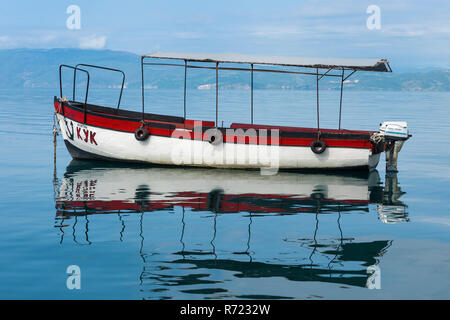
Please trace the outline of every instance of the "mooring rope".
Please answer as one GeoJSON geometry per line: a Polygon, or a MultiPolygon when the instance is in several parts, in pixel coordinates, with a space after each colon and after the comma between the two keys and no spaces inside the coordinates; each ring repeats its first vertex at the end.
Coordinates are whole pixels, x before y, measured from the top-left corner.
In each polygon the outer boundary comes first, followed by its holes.
{"type": "Polygon", "coordinates": [[[58,184],[57,172],[56,165],[56,159],[57,139],[58,134],[59,136],[59,131],[57,125],[56,126],[57,118],[57,113],[55,110],[53,120],[53,127],[52,131],[53,135],[54,153],[54,159],[53,157],[54,163],[53,161],[54,167],[53,177],[54,193],[54,198],[56,199],[57,196],[56,191],[58,184]]]}
{"type": "Polygon", "coordinates": [[[373,132],[370,138],[370,141],[375,142],[373,143],[377,144],[383,140],[383,135],[382,135],[378,132],[373,132]]]}

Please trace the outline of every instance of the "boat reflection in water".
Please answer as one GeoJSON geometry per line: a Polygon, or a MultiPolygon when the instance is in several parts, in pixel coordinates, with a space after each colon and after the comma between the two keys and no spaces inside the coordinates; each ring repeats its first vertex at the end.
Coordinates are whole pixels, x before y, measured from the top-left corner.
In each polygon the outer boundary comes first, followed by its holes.
{"type": "MultiPolygon", "coordinates": [[[[376,205],[380,220],[385,223],[404,222],[408,221],[406,206],[398,199],[403,193],[398,186],[396,176],[387,176],[385,186],[381,184],[378,172],[327,174],[282,172],[272,176],[261,176],[259,171],[242,171],[238,173],[217,169],[192,169],[136,166],[132,167],[99,162],[83,162],[73,160],[56,189],[56,225],[61,231],[61,244],[66,233],[73,233],[73,241],[82,241],[75,238],[76,228],[85,228],[83,243],[94,244],[89,238],[89,233],[95,233],[95,229],[88,225],[90,215],[104,214],[117,215],[123,227],[120,233],[120,240],[125,227],[123,216],[136,214],[139,221],[140,254],[143,261],[142,273],[138,278],[144,289],[151,286],[151,298],[170,297],[167,291],[178,285],[197,288],[202,285],[208,286],[222,281],[207,279],[217,270],[232,272],[235,279],[282,277],[290,281],[315,281],[362,287],[379,288],[377,273],[379,260],[391,244],[390,240],[359,242],[348,236],[344,237],[341,218],[346,214],[357,213],[368,213],[370,204],[376,205]],[[274,253],[277,257],[270,258],[272,235],[259,232],[252,236],[256,217],[294,216],[304,217],[304,213],[313,218],[308,238],[287,237],[282,239],[285,246],[293,246],[302,249],[281,259],[280,251],[274,253]],[[171,244],[175,250],[164,253],[156,263],[150,257],[156,252],[146,252],[144,215],[157,211],[179,213],[177,218],[178,232],[171,244]],[[239,213],[238,217],[246,220],[246,248],[235,248],[237,241],[230,240],[222,250],[216,242],[218,224],[217,217],[229,213],[239,213]],[[211,221],[208,239],[196,237],[196,241],[208,242],[208,248],[192,249],[196,244],[190,245],[185,236],[186,229],[201,229],[192,218],[196,211],[211,221]],[[320,216],[334,214],[333,222],[340,235],[336,238],[320,238],[318,234],[320,216]],[[171,270],[177,266],[185,272],[171,273],[163,270],[171,270]],[[211,270],[211,275],[195,273],[194,270],[211,270]]],[[[226,290],[204,288],[181,291],[215,298],[226,297],[226,290]]],[[[221,232],[234,232],[238,226],[232,223],[219,225],[221,232]]]]}

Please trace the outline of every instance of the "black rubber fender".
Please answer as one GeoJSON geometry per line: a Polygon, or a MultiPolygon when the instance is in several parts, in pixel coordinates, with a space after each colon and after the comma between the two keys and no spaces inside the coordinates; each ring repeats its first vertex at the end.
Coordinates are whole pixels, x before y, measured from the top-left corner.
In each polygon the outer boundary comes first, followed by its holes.
{"type": "Polygon", "coordinates": [[[312,151],[316,154],[320,154],[324,152],[326,150],[327,146],[325,142],[321,140],[314,140],[310,145],[312,151]]]}
{"type": "Polygon", "coordinates": [[[144,127],[138,127],[135,132],[135,136],[136,140],[141,141],[145,141],[150,135],[149,130],[144,127]]]}
{"type": "Polygon", "coordinates": [[[206,138],[209,143],[213,145],[220,145],[223,141],[223,136],[222,132],[218,129],[217,128],[215,129],[210,129],[206,131],[207,135],[207,137],[206,138]]]}

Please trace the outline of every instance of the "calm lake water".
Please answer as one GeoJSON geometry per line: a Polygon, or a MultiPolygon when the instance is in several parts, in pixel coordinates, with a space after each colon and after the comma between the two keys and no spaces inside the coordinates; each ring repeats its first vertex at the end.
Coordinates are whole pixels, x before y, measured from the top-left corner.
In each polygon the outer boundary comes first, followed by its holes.
{"type": "MultiPolygon", "coordinates": [[[[387,120],[406,120],[413,137],[405,143],[399,157],[399,174],[387,180],[383,160],[376,171],[366,174],[356,173],[336,174],[281,173],[274,176],[262,176],[257,172],[218,170],[158,168],[73,161],[58,136],[56,167],[53,156],[53,97],[59,90],[30,89],[26,90],[0,90],[0,144],[2,151],[0,171],[0,299],[247,299],[450,299],[450,202],[449,93],[383,92],[344,92],[343,128],[377,130],[380,122],[387,120]],[[81,289],[69,290],[67,267],[77,265],[81,271],[81,289]]],[[[263,123],[308,126],[315,126],[315,92],[255,90],[255,123],[263,123]]],[[[244,90],[220,91],[220,122],[249,122],[249,92],[244,90]]],[[[148,111],[182,116],[182,91],[147,90],[148,111]]],[[[214,90],[191,90],[188,95],[188,117],[214,120],[214,90]]],[[[325,127],[336,128],[339,92],[321,93],[321,124],[325,127]]],[[[114,104],[118,92],[113,90],[91,90],[91,103],[114,104]]],[[[139,111],[139,90],[126,90],[122,105],[139,111]]]]}

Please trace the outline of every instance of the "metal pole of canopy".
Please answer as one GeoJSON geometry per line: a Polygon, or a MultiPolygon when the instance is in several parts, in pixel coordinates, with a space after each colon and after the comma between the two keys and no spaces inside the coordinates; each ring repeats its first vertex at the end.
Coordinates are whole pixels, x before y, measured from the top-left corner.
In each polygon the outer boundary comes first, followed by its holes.
{"type": "Polygon", "coordinates": [[[319,70],[320,69],[316,68],[316,103],[317,121],[318,135],[318,139],[320,139],[320,128],[319,111],[319,70]]]}
{"type": "Polygon", "coordinates": [[[356,73],[357,70],[353,70],[348,76],[343,79],[344,81],[348,79],[349,77],[355,73],[356,73]]]}
{"type": "Polygon", "coordinates": [[[187,62],[185,59],[185,65],[184,82],[184,120],[186,120],[186,89],[187,73],[187,62]]]}
{"type": "MultiPolygon", "coordinates": [[[[324,73],[320,75],[319,80],[323,78],[323,77],[328,75],[329,72],[333,70],[333,68],[328,69],[325,73],[324,73]]],[[[317,75],[318,73],[318,68],[317,70],[317,75]]]]}
{"type": "MultiPolygon", "coordinates": [[[[74,74],[74,84],[77,82],[76,81],[76,71],[80,65],[81,66],[86,67],[99,69],[117,72],[120,72],[122,75],[122,82],[121,89],[118,101],[117,108],[119,109],[124,87],[125,81],[125,74],[122,70],[111,68],[100,66],[88,64],[79,63],[74,67],[76,68],[74,74]]],[[[74,85],[73,89],[73,97],[75,97],[75,85],[74,85]]]]}
{"type": "Polygon", "coordinates": [[[251,64],[251,124],[253,124],[253,64],[251,64]]]}
{"type": "Polygon", "coordinates": [[[218,127],[218,68],[219,62],[216,62],[216,127],[218,127]]]}
{"type": "Polygon", "coordinates": [[[144,118],[145,120],[144,113],[144,72],[143,63],[144,57],[141,57],[141,77],[142,85],[141,83],[142,91],[142,121],[144,124],[144,118]]]}
{"type": "Polygon", "coordinates": [[[344,74],[344,68],[342,68],[341,84],[340,91],[340,100],[339,117],[339,131],[341,128],[341,116],[342,110],[343,92],[344,74]]]}

